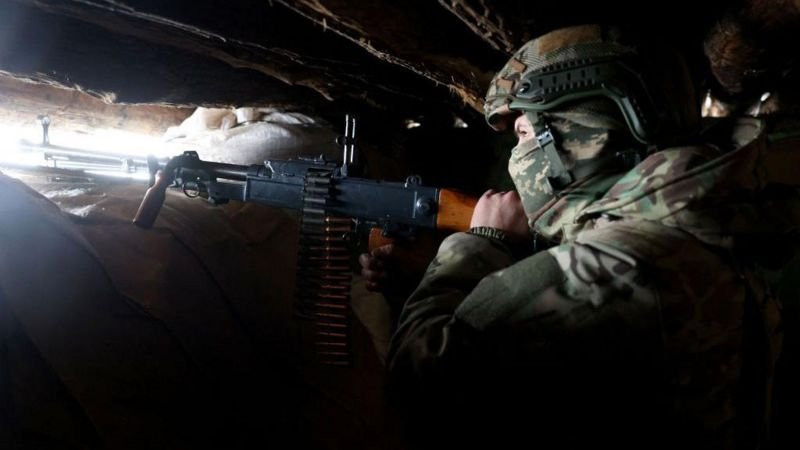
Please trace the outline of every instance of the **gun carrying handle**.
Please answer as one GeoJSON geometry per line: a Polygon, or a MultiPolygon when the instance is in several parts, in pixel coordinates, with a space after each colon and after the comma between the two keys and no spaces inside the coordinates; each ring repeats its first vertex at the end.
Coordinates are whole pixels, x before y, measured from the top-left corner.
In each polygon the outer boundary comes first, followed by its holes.
{"type": "Polygon", "coordinates": [[[156,219],[165,200],[166,190],[172,182],[171,178],[162,171],[157,171],[154,183],[146,192],[135,216],[133,220],[134,224],[142,228],[151,228],[156,219]]]}

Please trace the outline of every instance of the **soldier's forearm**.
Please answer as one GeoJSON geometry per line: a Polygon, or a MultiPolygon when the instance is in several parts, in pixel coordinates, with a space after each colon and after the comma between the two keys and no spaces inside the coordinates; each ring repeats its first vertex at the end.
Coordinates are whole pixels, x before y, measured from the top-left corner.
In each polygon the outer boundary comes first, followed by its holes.
{"type": "Polygon", "coordinates": [[[447,238],[442,244],[436,257],[429,267],[421,283],[408,300],[403,310],[397,330],[392,340],[389,358],[389,368],[399,377],[426,377],[431,373],[442,373],[441,363],[448,360],[448,355],[463,345],[464,335],[469,330],[462,330],[453,320],[453,315],[461,303],[484,277],[511,264],[513,259],[507,247],[498,241],[466,233],[458,233],[447,238]]]}

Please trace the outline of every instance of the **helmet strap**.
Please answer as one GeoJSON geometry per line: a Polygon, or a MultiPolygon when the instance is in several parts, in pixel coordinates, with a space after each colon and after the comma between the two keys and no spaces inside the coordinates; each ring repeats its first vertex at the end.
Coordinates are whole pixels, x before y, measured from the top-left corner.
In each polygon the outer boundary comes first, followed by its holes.
{"type": "Polygon", "coordinates": [[[526,111],[525,113],[531,122],[537,124],[542,131],[535,134],[540,148],[543,150],[545,157],[549,164],[549,170],[546,178],[549,186],[553,193],[557,194],[574,182],[600,172],[629,170],[642,160],[642,149],[631,149],[588,159],[577,160],[572,170],[567,169],[558,151],[555,137],[550,129],[548,121],[536,112],[526,111]]]}
{"type": "Polygon", "coordinates": [[[549,126],[549,122],[536,112],[527,110],[526,114],[532,123],[536,123],[541,126],[541,131],[535,134],[539,146],[543,151],[546,158],[549,164],[549,169],[547,177],[548,184],[553,193],[557,193],[565,188],[575,180],[572,174],[566,167],[557,149],[554,136],[549,126]]]}

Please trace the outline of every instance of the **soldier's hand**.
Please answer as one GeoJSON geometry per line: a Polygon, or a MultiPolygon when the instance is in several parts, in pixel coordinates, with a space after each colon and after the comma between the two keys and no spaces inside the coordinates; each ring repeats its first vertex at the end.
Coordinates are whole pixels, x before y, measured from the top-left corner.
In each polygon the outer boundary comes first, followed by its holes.
{"type": "Polygon", "coordinates": [[[375,248],[371,252],[360,255],[359,262],[362,267],[361,273],[366,282],[367,289],[371,291],[394,294],[399,296],[408,295],[419,283],[426,269],[436,252],[436,242],[430,237],[423,237],[411,242],[394,243],[375,248]]]}
{"type": "Polygon", "coordinates": [[[369,253],[364,253],[359,256],[359,262],[362,267],[361,273],[366,282],[366,286],[369,291],[381,291],[387,281],[389,274],[387,270],[388,260],[394,252],[394,245],[391,244],[376,248],[369,253]]]}
{"type": "Polygon", "coordinates": [[[505,232],[506,236],[510,239],[524,242],[530,239],[530,234],[527,217],[524,211],[520,197],[516,191],[497,192],[493,190],[489,190],[479,198],[472,217],[470,227],[476,227],[483,226],[496,228],[505,232]]]}

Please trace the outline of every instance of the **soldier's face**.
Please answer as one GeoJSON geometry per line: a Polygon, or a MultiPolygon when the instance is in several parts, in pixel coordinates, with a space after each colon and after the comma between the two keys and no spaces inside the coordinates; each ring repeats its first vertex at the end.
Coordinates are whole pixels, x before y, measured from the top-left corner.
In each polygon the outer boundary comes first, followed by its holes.
{"type": "Polygon", "coordinates": [[[518,139],[518,145],[528,141],[535,137],[533,126],[526,114],[520,114],[516,119],[514,125],[514,132],[518,139]]]}

